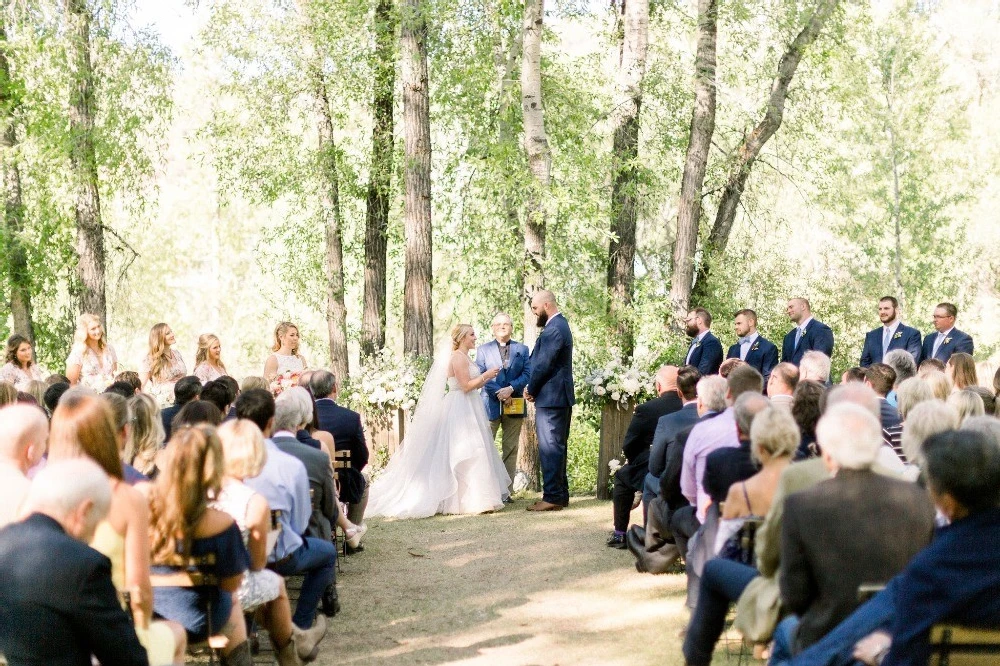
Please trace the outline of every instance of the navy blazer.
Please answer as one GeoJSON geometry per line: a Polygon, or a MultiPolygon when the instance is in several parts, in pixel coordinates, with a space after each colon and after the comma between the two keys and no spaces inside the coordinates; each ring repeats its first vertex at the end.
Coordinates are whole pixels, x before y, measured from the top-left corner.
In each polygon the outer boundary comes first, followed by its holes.
{"type": "Polygon", "coordinates": [[[691,359],[687,361],[687,353],[685,353],[685,364],[696,367],[703,376],[717,374],[723,360],[723,348],[718,338],[708,330],[700,342],[692,341],[692,345],[689,349],[691,359]]]}
{"type": "Polygon", "coordinates": [[[804,334],[801,339],[798,346],[795,345],[796,329],[792,329],[784,336],[781,357],[782,362],[790,362],[798,366],[806,351],[817,350],[832,358],[834,343],[834,336],[830,327],[814,318],[809,323],[804,334]]]}
{"type": "Polygon", "coordinates": [[[500,373],[484,385],[481,393],[485,409],[489,420],[494,421],[501,418],[501,405],[496,396],[496,392],[509,386],[513,389],[513,397],[520,397],[527,385],[530,375],[529,349],[524,344],[510,340],[509,345],[509,368],[503,368],[498,341],[494,340],[477,348],[475,362],[481,372],[494,368],[500,368],[500,373]]]}
{"type": "Polygon", "coordinates": [[[331,399],[316,399],[316,409],[319,421],[319,429],[328,432],[333,436],[335,444],[335,450],[351,450],[351,468],[360,472],[368,464],[369,454],[360,417],[358,413],[337,404],[331,399]]]}
{"type": "MultiPolygon", "coordinates": [[[[771,372],[778,361],[778,350],[775,344],[759,335],[750,348],[744,361],[759,372],[762,376],[766,387],[771,372]]],[[[740,346],[738,342],[729,348],[726,358],[740,358],[740,346]]]]}
{"type": "Polygon", "coordinates": [[[912,354],[915,362],[919,362],[921,355],[921,334],[917,329],[901,323],[890,340],[888,350],[883,350],[883,327],[867,332],[859,364],[862,367],[868,367],[873,364],[882,362],[886,353],[896,349],[904,349],[912,354]]]}
{"type": "Polygon", "coordinates": [[[148,666],[147,655],[137,638],[131,619],[122,608],[111,579],[111,563],[107,557],[67,534],[59,523],[46,515],[34,513],[22,522],[9,525],[0,532],[0,649],[11,664],[44,664],[48,666],[90,666],[92,654],[105,666],[148,666]]]}
{"type": "Polygon", "coordinates": [[[690,402],[679,410],[661,417],[658,421],[653,436],[648,466],[648,473],[658,478],[662,475],[666,466],[666,459],[668,450],[673,444],[679,432],[694,424],[698,421],[697,402],[690,402]]]}
{"type": "MultiPolygon", "coordinates": [[[[956,328],[951,331],[942,343],[934,357],[946,364],[953,353],[962,352],[970,354],[974,354],[974,345],[972,337],[956,328]]],[[[931,358],[934,344],[937,338],[938,332],[934,331],[927,334],[924,339],[919,362],[931,358]]]]}
{"type": "Polygon", "coordinates": [[[555,409],[572,407],[575,403],[575,390],[572,371],[573,339],[568,323],[562,313],[557,313],[545,325],[530,355],[531,371],[526,391],[533,397],[536,408],[550,408],[555,409]]]}

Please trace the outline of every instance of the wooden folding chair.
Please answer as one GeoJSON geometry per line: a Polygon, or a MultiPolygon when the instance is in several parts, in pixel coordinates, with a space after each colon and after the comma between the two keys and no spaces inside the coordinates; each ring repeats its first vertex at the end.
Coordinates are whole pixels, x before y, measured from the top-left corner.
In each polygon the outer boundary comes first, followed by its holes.
{"type": "MultiPolygon", "coordinates": [[[[336,450],[334,453],[333,468],[334,466],[334,479],[339,481],[339,474],[338,470],[342,469],[351,468],[351,450],[336,450]]],[[[343,556],[347,557],[347,541],[346,534],[338,527],[334,525],[334,539],[335,543],[341,551],[343,556]]],[[[338,558],[338,570],[340,567],[341,558],[338,558]]]]}
{"type": "MultiPolygon", "coordinates": [[[[153,588],[180,587],[184,588],[205,587],[218,587],[219,579],[214,573],[205,571],[205,567],[214,567],[216,559],[214,552],[201,556],[188,556],[180,569],[170,573],[160,574],[150,573],[150,580],[153,588]]],[[[208,637],[205,642],[187,646],[189,651],[193,651],[207,647],[209,651],[210,664],[214,665],[217,656],[221,660],[221,653],[228,645],[228,638],[222,635],[217,635],[212,624],[212,605],[209,600],[206,609],[208,637]]]]}
{"type": "Polygon", "coordinates": [[[939,624],[932,627],[929,640],[932,653],[929,662],[929,666],[1000,666],[1000,628],[996,629],[975,628],[949,624],[939,624]]]}

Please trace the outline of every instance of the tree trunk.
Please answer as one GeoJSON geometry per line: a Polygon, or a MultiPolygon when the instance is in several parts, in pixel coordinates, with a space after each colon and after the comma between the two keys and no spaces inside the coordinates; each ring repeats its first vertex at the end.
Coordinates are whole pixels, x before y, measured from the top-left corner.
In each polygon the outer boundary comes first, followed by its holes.
{"type": "Polygon", "coordinates": [[[24,336],[34,343],[34,332],[31,314],[31,280],[27,265],[26,253],[20,235],[23,229],[24,213],[22,198],[20,174],[16,153],[17,141],[15,113],[20,101],[13,83],[7,49],[7,37],[4,16],[0,14],[0,92],[0,107],[4,112],[2,133],[0,137],[0,148],[2,152],[3,178],[5,190],[4,211],[4,229],[10,289],[10,305],[13,321],[13,332],[24,336]]]}
{"type": "Polygon", "coordinates": [[[396,19],[391,0],[377,0],[374,18],[375,48],[374,57],[372,154],[368,185],[364,250],[365,254],[364,295],[361,341],[362,358],[370,357],[385,346],[387,246],[388,222],[391,203],[391,181],[393,166],[394,120],[393,113],[396,57],[395,44],[396,19]]]}
{"type": "Polygon", "coordinates": [[[405,150],[405,189],[404,212],[405,257],[404,306],[403,328],[404,328],[404,353],[430,356],[433,352],[432,293],[431,155],[428,77],[426,7],[422,0],[405,0],[401,26],[401,37],[405,150]]]}
{"type": "Polygon", "coordinates": [[[716,98],[717,0],[698,0],[698,35],[695,65],[695,98],[678,210],[676,243],[674,249],[670,299],[676,318],[681,320],[688,310],[693,280],[694,263],[701,212],[702,191],[715,124],[716,98]]]}
{"type": "Polygon", "coordinates": [[[612,215],[607,282],[609,293],[608,311],[625,358],[631,359],[634,346],[633,324],[630,309],[633,300],[634,270],[638,205],[638,165],[639,115],[641,107],[642,86],[648,50],[649,0],[622,0],[622,35],[618,81],[619,96],[613,116],[612,178],[613,182],[611,207],[612,215]]]}
{"type": "MultiPolygon", "coordinates": [[[[533,345],[538,335],[535,317],[530,309],[530,301],[535,292],[544,286],[545,235],[546,231],[545,206],[551,175],[551,155],[545,129],[541,82],[541,44],[543,28],[544,0],[525,0],[523,24],[521,81],[524,148],[527,155],[532,184],[525,196],[524,235],[525,252],[523,271],[524,326],[526,344],[533,345]]],[[[528,475],[528,490],[539,489],[539,460],[534,422],[534,410],[530,409],[528,418],[523,428],[517,467],[528,475]]]]}
{"type": "Polygon", "coordinates": [[[764,116],[736,150],[735,160],[730,169],[710,235],[704,259],[699,270],[699,282],[705,290],[712,262],[722,257],[727,246],[741,198],[754,163],[766,143],[781,126],[789,86],[805,51],[818,37],[825,23],[839,3],[839,0],[819,0],[806,24],[787,48],[779,62],[777,74],[772,83],[770,94],[764,116]]]}
{"type": "Polygon", "coordinates": [[[86,0],[66,0],[65,11],[68,65],[72,76],[69,113],[71,140],[71,160],[75,198],[75,219],[77,232],[76,247],[78,262],[79,297],[81,311],[97,315],[106,329],[107,323],[105,285],[105,255],[94,138],[94,91],[90,44],[91,13],[86,0]]]}

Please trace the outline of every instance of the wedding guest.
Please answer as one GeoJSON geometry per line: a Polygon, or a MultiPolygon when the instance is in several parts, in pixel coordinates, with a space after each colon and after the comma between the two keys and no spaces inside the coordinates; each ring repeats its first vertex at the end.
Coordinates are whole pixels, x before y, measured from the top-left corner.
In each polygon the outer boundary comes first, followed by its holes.
{"type": "Polygon", "coordinates": [[[677,394],[682,403],[681,409],[658,419],[654,433],[649,458],[648,472],[644,481],[643,500],[647,504],[658,494],[660,478],[665,471],[668,451],[675,442],[680,431],[690,427],[698,421],[698,404],[697,385],[702,375],[692,366],[683,366],[677,370],[677,394]]]}
{"type": "Polygon", "coordinates": [[[926,358],[921,361],[918,366],[918,376],[924,378],[927,372],[937,371],[944,372],[946,367],[944,362],[935,358],[926,358]]]}
{"type": "Polygon", "coordinates": [[[160,451],[165,440],[165,436],[158,407],[152,397],[142,393],[138,393],[128,402],[133,415],[132,426],[129,433],[125,448],[124,457],[125,462],[131,465],[148,478],[154,479],[158,471],[156,464],[157,455],[160,451]]]}
{"type": "Polygon", "coordinates": [[[126,399],[132,398],[136,393],[134,387],[129,383],[121,381],[115,381],[103,391],[106,393],[115,393],[126,399]]]}
{"type": "Polygon", "coordinates": [[[13,385],[16,389],[21,390],[34,380],[44,380],[46,374],[35,362],[33,347],[30,341],[25,337],[19,334],[14,334],[8,339],[5,357],[6,364],[0,368],[0,381],[6,381],[13,385]]]}
{"type": "Polygon", "coordinates": [[[34,398],[38,406],[44,406],[44,396],[45,392],[48,387],[45,383],[37,380],[33,380],[26,385],[24,392],[29,394],[34,398]]]}
{"type": "Polygon", "coordinates": [[[17,403],[17,396],[18,392],[14,385],[8,382],[0,380],[0,407],[17,403]]]}
{"type": "Polygon", "coordinates": [[[123,468],[123,477],[126,483],[133,486],[149,482],[149,479],[130,464],[125,461],[125,448],[131,432],[133,416],[127,399],[118,394],[106,392],[97,396],[110,407],[116,438],[116,445],[123,468]]]}
{"type": "MultiPolygon", "coordinates": [[[[52,384],[47,388],[43,398],[44,406],[47,411],[49,416],[53,413],[57,405],[63,394],[71,388],[68,382],[52,384]]],[[[0,382],[0,398],[2,398],[2,382],[0,382]]],[[[2,405],[2,399],[0,399],[0,405],[2,405]]]]}
{"type": "Polygon", "coordinates": [[[16,520],[19,516],[20,506],[30,487],[30,482],[27,476],[28,470],[38,464],[45,452],[48,435],[48,422],[44,414],[40,409],[24,405],[12,405],[0,409],[0,528],[16,520]]]}
{"type": "Polygon", "coordinates": [[[366,441],[360,414],[337,403],[338,389],[336,378],[333,374],[325,370],[316,370],[313,375],[310,383],[318,414],[320,428],[333,436],[336,450],[347,450],[351,452],[350,467],[340,470],[340,499],[349,505],[348,520],[354,524],[362,524],[368,500],[368,483],[361,473],[369,462],[369,451],[366,441]]]}
{"type": "Polygon", "coordinates": [[[187,376],[178,380],[173,387],[174,402],[161,410],[161,417],[165,435],[165,442],[170,440],[173,420],[185,405],[200,398],[202,387],[201,381],[196,376],[187,376]]]}
{"type": "Polygon", "coordinates": [[[896,374],[896,378],[894,388],[887,396],[889,403],[896,407],[896,388],[903,382],[917,374],[917,368],[915,358],[908,351],[901,349],[894,349],[887,353],[884,358],[883,362],[891,367],[896,374]]]}
{"type": "Polygon", "coordinates": [[[186,426],[207,425],[214,427],[218,426],[221,422],[222,416],[220,410],[213,403],[202,400],[195,400],[186,404],[177,414],[174,418],[172,424],[172,431],[186,426]]]}
{"type": "Polygon", "coordinates": [[[230,406],[228,411],[224,415],[223,421],[231,420],[236,418],[235,413],[235,402],[240,393],[240,387],[238,382],[232,377],[228,375],[224,375],[215,380],[225,386],[227,390],[227,401],[230,406]]]}
{"type": "Polygon", "coordinates": [[[71,350],[66,362],[66,376],[72,385],[80,383],[100,391],[112,383],[117,372],[118,360],[114,348],[107,343],[104,329],[99,317],[88,313],[79,316],[71,350]]]}
{"type": "Polygon", "coordinates": [[[308,364],[304,356],[299,354],[299,344],[300,340],[298,326],[288,321],[279,323],[274,332],[274,342],[271,349],[273,353],[268,358],[265,363],[263,375],[265,381],[270,382],[277,376],[289,372],[293,374],[299,374],[304,371],[308,364]]]}
{"type": "Polygon", "coordinates": [[[831,357],[819,351],[808,351],[803,354],[799,365],[800,377],[800,381],[816,381],[825,385],[829,384],[830,380],[831,364],[831,357]]]}
{"type": "Polygon", "coordinates": [[[111,491],[106,475],[90,460],[71,460],[49,465],[38,473],[26,500],[27,519],[0,530],[0,616],[0,651],[11,665],[44,664],[48,666],[78,666],[90,664],[93,656],[104,666],[147,666],[149,661],[130,620],[121,607],[111,579],[112,573],[108,559],[87,546],[98,524],[108,512],[111,501],[111,491]]]}
{"type": "Polygon", "coordinates": [[[791,413],[800,431],[801,442],[795,459],[802,459],[815,456],[816,428],[822,412],[821,401],[826,391],[823,385],[815,381],[800,381],[796,387],[791,413]]]}
{"type": "Polygon", "coordinates": [[[133,388],[135,392],[141,392],[142,385],[138,373],[134,371],[124,371],[119,373],[115,377],[115,381],[128,383],[133,388]]]}
{"type": "Polygon", "coordinates": [[[177,341],[170,327],[164,323],[158,323],[152,327],[149,336],[148,352],[141,362],[139,375],[142,388],[145,392],[157,395],[168,395],[173,392],[174,384],[186,375],[186,366],[179,352],[171,347],[177,341]]]}
{"type": "Polygon", "coordinates": [[[989,388],[982,386],[969,386],[966,390],[976,393],[983,400],[985,415],[990,416],[994,416],[996,411],[996,398],[993,392],[989,388]]]}
{"type": "Polygon", "coordinates": [[[69,379],[64,375],[56,373],[46,376],[45,383],[49,386],[58,383],[64,383],[69,384],[69,379]]]}
{"type": "Polygon", "coordinates": [[[866,372],[864,367],[857,366],[850,368],[843,373],[841,377],[841,383],[845,384],[853,382],[864,382],[866,379],[866,372]]]}
{"type": "Polygon", "coordinates": [[[891,434],[885,430],[899,425],[901,420],[897,409],[888,403],[886,397],[895,383],[895,373],[889,365],[882,363],[873,363],[865,369],[865,383],[874,390],[880,401],[880,420],[883,430],[883,437],[886,443],[891,445],[891,434]]]}
{"type": "Polygon", "coordinates": [[[789,320],[796,326],[784,336],[782,346],[781,361],[787,361],[799,366],[806,351],[813,350],[820,351],[828,357],[832,357],[834,342],[834,336],[832,330],[825,324],[813,318],[809,301],[803,298],[793,298],[788,301],[786,310],[789,320]]]}
{"type": "Polygon", "coordinates": [[[978,379],[976,366],[973,357],[969,354],[957,352],[950,356],[947,362],[945,371],[953,386],[955,391],[978,385],[978,379]]]}
{"type": "Polygon", "coordinates": [[[972,355],[974,351],[974,342],[971,336],[959,330],[955,326],[958,310],[954,304],[943,302],[937,305],[933,313],[933,322],[936,332],[928,333],[924,338],[921,354],[921,359],[936,359],[946,363],[954,352],[962,352],[972,355]]]}
{"type": "Polygon", "coordinates": [[[702,484],[712,501],[721,507],[732,487],[758,473],[758,464],[753,455],[750,436],[752,424],[758,414],[771,407],[767,397],[755,392],[748,392],[741,395],[733,405],[739,447],[724,447],[712,452],[706,460],[705,472],[702,484]]]}
{"type": "Polygon", "coordinates": [[[929,384],[936,398],[942,400],[947,400],[953,391],[953,386],[950,380],[944,372],[940,371],[929,371],[921,377],[929,384]]]}
{"type": "Polygon", "coordinates": [[[718,370],[718,374],[724,378],[728,378],[733,369],[742,365],[749,365],[745,362],[737,358],[730,358],[723,361],[718,370]]]}
{"type": "Polygon", "coordinates": [[[899,424],[884,429],[884,434],[888,436],[888,443],[902,460],[906,463],[906,457],[903,452],[902,441],[902,434],[905,430],[904,426],[909,414],[918,404],[935,399],[930,386],[923,380],[917,377],[912,377],[897,386],[897,408],[900,420],[899,424]]]}
{"type": "Polygon", "coordinates": [[[200,399],[211,403],[217,407],[222,415],[228,414],[232,400],[230,390],[225,383],[218,380],[213,380],[204,384],[201,392],[200,399]]]}
{"type": "Polygon", "coordinates": [[[985,415],[985,409],[982,399],[976,392],[966,389],[953,392],[948,398],[947,403],[957,410],[960,423],[964,422],[967,418],[981,416],[985,415]]]}
{"type": "Polygon", "coordinates": [[[269,390],[268,382],[262,377],[258,376],[248,376],[243,379],[240,385],[241,392],[244,392],[255,389],[269,390]]]}
{"type": "Polygon", "coordinates": [[[937,400],[930,400],[917,404],[907,415],[906,426],[900,440],[900,445],[903,454],[901,458],[909,464],[908,472],[905,478],[914,480],[919,476],[924,464],[924,459],[922,449],[924,442],[931,436],[941,432],[958,429],[960,422],[959,415],[955,408],[944,402],[937,400]]]}
{"type": "Polygon", "coordinates": [[[782,408],[790,412],[792,407],[794,392],[800,378],[799,368],[792,363],[784,362],[774,366],[766,386],[766,392],[774,407],[782,408]]]}
{"type": "Polygon", "coordinates": [[[198,339],[198,345],[195,358],[195,368],[192,374],[197,377],[205,384],[228,374],[225,366],[221,359],[221,342],[215,334],[201,334],[198,339]]]}

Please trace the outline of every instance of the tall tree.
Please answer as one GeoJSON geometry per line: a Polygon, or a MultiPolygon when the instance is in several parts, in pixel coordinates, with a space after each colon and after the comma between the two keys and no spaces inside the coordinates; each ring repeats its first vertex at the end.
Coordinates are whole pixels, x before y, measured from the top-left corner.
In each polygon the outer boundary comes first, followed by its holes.
{"type": "Polygon", "coordinates": [[[681,318],[687,311],[691,293],[701,211],[702,190],[715,126],[716,103],[717,21],[718,17],[717,0],[698,0],[697,43],[695,62],[695,96],[677,218],[676,242],[674,248],[670,299],[676,318],[681,318]]]}
{"type": "Polygon", "coordinates": [[[17,155],[17,137],[16,114],[19,103],[19,96],[11,73],[5,15],[0,11],[0,109],[3,125],[0,141],[2,151],[3,179],[5,189],[4,212],[4,235],[6,239],[7,270],[10,288],[10,307],[13,318],[13,331],[34,341],[34,328],[32,320],[31,281],[27,265],[26,251],[20,237],[24,227],[24,211],[20,172],[17,155]]]}
{"type": "Polygon", "coordinates": [[[377,0],[374,15],[375,47],[372,64],[374,71],[372,111],[373,115],[372,148],[366,206],[364,292],[361,343],[362,357],[369,357],[385,346],[387,245],[388,222],[391,203],[391,179],[393,168],[394,93],[396,56],[395,41],[396,17],[391,0],[377,0]]]}
{"type": "Polygon", "coordinates": [[[91,55],[91,32],[92,16],[87,0],[65,0],[65,13],[68,67],[72,77],[69,103],[72,179],[75,198],[76,250],[78,257],[77,275],[80,289],[79,300],[82,311],[97,315],[106,327],[105,263],[104,228],[102,223],[97,164],[94,137],[95,124],[94,77],[91,55]]]}
{"type": "Polygon", "coordinates": [[[431,155],[426,7],[424,0],[405,0],[402,7],[401,26],[402,84],[404,115],[405,161],[404,175],[405,187],[404,210],[405,260],[403,332],[405,353],[429,356],[433,353],[431,178],[431,155]]]}
{"type": "Polygon", "coordinates": [[[639,203],[639,169],[638,158],[639,136],[639,117],[642,99],[642,85],[647,63],[649,22],[649,0],[622,0],[619,21],[621,39],[619,46],[618,96],[613,113],[612,177],[613,181],[611,207],[612,215],[607,284],[609,291],[609,312],[625,358],[631,358],[634,346],[634,332],[630,308],[633,298],[637,216],[639,203]]]}

